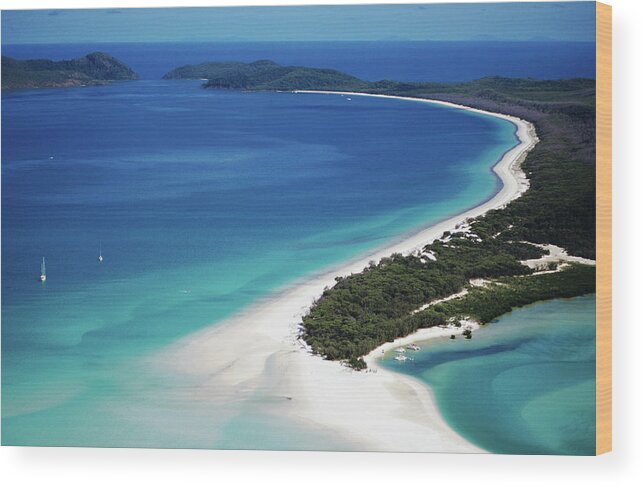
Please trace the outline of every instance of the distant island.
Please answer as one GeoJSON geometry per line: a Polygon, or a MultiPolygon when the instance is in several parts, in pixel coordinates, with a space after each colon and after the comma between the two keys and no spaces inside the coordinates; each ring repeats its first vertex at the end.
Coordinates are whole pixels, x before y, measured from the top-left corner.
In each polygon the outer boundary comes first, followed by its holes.
{"type": "Polygon", "coordinates": [[[101,52],[94,52],[82,57],[71,60],[55,61],[43,59],[33,60],[19,60],[2,55],[2,89],[37,88],[70,87],[102,85],[119,80],[133,80],[138,79],[138,75],[129,67],[120,61],[109,55],[101,52]]]}
{"type": "Polygon", "coordinates": [[[162,79],[203,79],[208,81],[204,84],[204,88],[250,90],[291,90],[295,89],[336,90],[360,90],[369,88],[369,83],[352,76],[333,69],[327,69],[292,66],[283,66],[269,60],[260,60],[252,63],[232,62],[212,62],[195,65],[187,65],[173,70],[164,75],[162,79]]]}
{"type": "Polygon", "coordinates": [[[217,89],[348,92],[442,101],[528,120],[535,129],[539,141],[522,162],[521,169],[529,179],[529,189],[519,198],[502,207],[488,211],[482,216],[467,219],[418,251],[407,255],[391,255],[367,266],[362,272],[336,278],[334,286],[327,288],[302,319],[301,336],[314,352],[330,360],[341,360],[358,369],[368,367],[368,353],[381,345],[426,328],[446,326],[471,339],[471,328],[464,323],[485,324],[514,308],[541,300],[595,293],[595,142],[595,81],[591,79],[543,80],[490,77],[463,83],[410,83],[386,80],[370,82],[333,70],[280,65],[266,60],[252,63],[217,62],[181,67],[166,74],[164,79],[205,79],[204,88],[217,89]]]}

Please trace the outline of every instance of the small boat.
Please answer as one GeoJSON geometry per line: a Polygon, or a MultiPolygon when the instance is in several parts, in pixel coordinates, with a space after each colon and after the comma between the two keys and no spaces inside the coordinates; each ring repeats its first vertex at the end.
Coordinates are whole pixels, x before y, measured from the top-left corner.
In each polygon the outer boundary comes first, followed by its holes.
{"type": "Polygon", "coordinates": [[[417,351],[421,350],[421,349],[418,345],[414,344],[411,344],[406,347],[408,350],[417,351]]]}
{"type": "Polygon", "coordinates": [[[43,256],[41,267],[40,277],[39,278],[40,282],[45,282],[46,280],[46,272],[45,257],[43,256]]]}
{"type": "Polygon", "coordinates": [[[101,262],[103,261],[102,250],[102,243],[99,243],[99,252],[98,261],[101,262]]]}
{"type": "Polygon", "coordinates": [[[351,101],[351,98],[349,97],[346,98],[347,101],[351,101]]]}
{"type": "Polygon", "coordinates": [[[408,360],[408,359],[409,358],[404,355],[400,354],[395,357],[395,360],[398,361],[402,362],[408,360]]]}
{"type": "Polygon", "coordinates": [[[400,353],[404,353],[406,350],[402,347],[395,349],[395,352],[400,353]]]}

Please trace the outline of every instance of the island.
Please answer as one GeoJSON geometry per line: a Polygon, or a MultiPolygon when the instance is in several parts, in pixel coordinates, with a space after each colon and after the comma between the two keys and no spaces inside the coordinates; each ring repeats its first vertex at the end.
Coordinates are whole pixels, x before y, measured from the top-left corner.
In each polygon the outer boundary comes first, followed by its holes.
{"type": "Polygon", "coordinates": [[[29,60],[19,60],[2,55],[2,89],[41,88],[70,87],[104,85],[114,81],[138,79],[138,75],[129,67],[115,58],[105,53],[99,52],[94,52],[76,59],[70,60],[54,61],[45,59],[29,60]]]}
{"type": "Polygon", "coordinates": [[[355,77],[336,70],[293,66],[282,66],[275,62],[268,60],[261,60],[250,63],[234,62],[211,62],[195,65],[186,65],[173,70],[164,75],[162,79],[198,79],[207,80],[204,88],[252,90],[265,90],[269,91],[280,90],[306,89],[323,90],[356,90],[367,89],[370,84],[355,77]]]}
{"type": "Polygon", "coordinates": [[[508,165],[516,181],[523,179],[524,188],[505,200],[473,217],[464,217],[435,239],[412,251],[397,253],[370,262],[362,271],[336,277],[334,285],[328,286],[301,319],[299,336],[313,352],[329,360],[339,360],[356,369],[368,368],[368,354],[382,345],[390,347],[395,340],[423,330],[439,327],[452,337],[472,338],[472,330],[515,308],[542,300],[594,293],[596,284],[595,261],[595,81],[591,79],[544,80],[491,77],[463,83],[410,83],[385,80],[371,83],[334,70],[283,66],[266,60],[253,63],[208,63],[178,68],[165,75],[164,79],[205,79],[204,89],[266,90],[395,97],[427,100],[504,116],[527,127],[530,146],[508,165]]]}

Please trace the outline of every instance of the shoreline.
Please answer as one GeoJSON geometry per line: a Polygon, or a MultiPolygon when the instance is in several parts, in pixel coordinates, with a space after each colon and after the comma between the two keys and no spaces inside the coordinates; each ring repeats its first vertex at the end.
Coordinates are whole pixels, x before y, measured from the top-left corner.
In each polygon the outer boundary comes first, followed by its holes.
{"type": "MultiPolygon", "coordinates": [[[[450,429],[440,414],[430,389],[423,383],[408,376],[377,368],[377,373],[358,372],[310,353],[309,348],[298,340],[298,328],[302,317],[325,288],[334,285],[336,276],[361,272],[371,260],[379,260],[394,253],[408,254],[420,249],[467,219],[477,217],[492,209],[501,208],[524,193],[530,184],[519,165],[539,140],[532,124],[519,118],[435,100],[351,92],[316,91],[296,91],[305,93],[378,97],[441,105],[496,117],[514,123],[518,142],[504,153],[492,169],[502,182],[502,187],[493,197],[475,207],[408,235],[397,241],[298,281],[254,304],[226,320],[191,334],[150,357],[146,362],[155,369],[188,378],[192,386],[176,392],[188,401],[197,400],[215,406],[219,403],[265,401],[261,411],[334,434],[366,451],[483,452],[450,429]]],[[[397,340],[409,343],[453,333],[450,328],[429,328],[397,340]]],[[[401,344],[397,341],[380,346],[365,357],[370,368],[374,368],[378,353],[401,344]]]]}
{"type": "Polygon", "coordinates": [[[461,338],[462,332],[466,327],[472,331],[474,331],[480,328],[480,324],[472,320],[467,320],[463,327],[456,327],[455,325],[439,326],[428,328],[422,328],[407,336],[398,338],[393,341],[381,345],[363,357],[369,369],[379,371],[378,366],[378,359],[391,350],[409,345],[415,343],[419,343],[431,340],[437,338],[447,337],[451,335],[455,335],[461,338]]]}

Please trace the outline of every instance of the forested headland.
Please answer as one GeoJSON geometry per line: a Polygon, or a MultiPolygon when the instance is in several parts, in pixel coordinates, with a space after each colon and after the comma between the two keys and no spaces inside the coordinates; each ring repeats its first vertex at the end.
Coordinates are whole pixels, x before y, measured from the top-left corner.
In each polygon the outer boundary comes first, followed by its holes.
{"type": "Polygon", "coordinates": [[[137,74],[129,67],[110,55],[100,52],[95,52],[73,60],[54,61],[45,59],[29,60],[19,60],[2,55],[2,89],[37,88],[70,87],[108,84],[110,81],[139,79],[137,74]]]}

